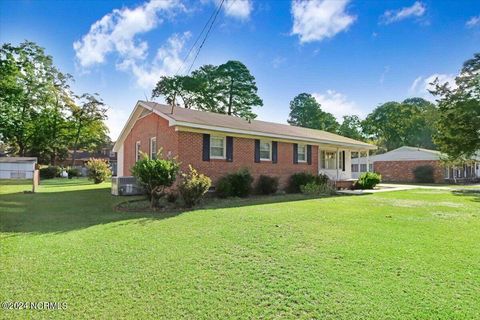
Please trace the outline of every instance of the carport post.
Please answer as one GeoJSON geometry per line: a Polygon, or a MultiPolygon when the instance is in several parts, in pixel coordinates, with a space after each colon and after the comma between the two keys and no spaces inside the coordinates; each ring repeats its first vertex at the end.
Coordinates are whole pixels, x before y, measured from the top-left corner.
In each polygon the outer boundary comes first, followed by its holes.
{"type": "Polygon", "coordinates": [[[367,169],[366,167],[367,172],[371,171],[369,169],[369,152],[367,149],[366,154],[366,163],[367,169]]]}

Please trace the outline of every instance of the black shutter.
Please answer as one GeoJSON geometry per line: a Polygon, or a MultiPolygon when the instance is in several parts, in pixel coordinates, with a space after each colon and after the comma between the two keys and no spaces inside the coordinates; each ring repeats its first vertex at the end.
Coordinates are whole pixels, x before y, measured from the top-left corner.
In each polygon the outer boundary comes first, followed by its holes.
{"type": "Polygon", "coordinates": [[[227,136],[226,139],[226,161],[228,162],[232,162],[233,160],[233,137],[227,136]]]}
{"type": "Polygon", "coordinates": [[[312,164],[312,147],[311,145],[307,145],[307,164],[310,165],[312,164]]]}
{"type": "Polygon", "coordinates": [[[203,143],[202,156],[202,160],[205,161],[210,161],[210,134],[203,134],[203,143]]]}
{"type": "Polygon", "coordinates": [[[298,164],[298,144],[293,144],[293,162],[294,164],[298,164]]]}
{"type": "Polygon", "coordinates": [[[272,141],[272,163],[277,163],[278,159],[278,145],[277,141],[272,141]]]}
{"type": "Polygon", "coordinates": [[[254,159],[255,162],[258,163],[260,162],[260,140],[256,139],[255,142],[254,159]]]}
{"type": "Polygon", "coordinates": [[[342,171],[345,171],[345,162],[346,164],[345,157],[345,152],[343,149],[342,154],[342,163],[343,161],[342,166],[342,171]]]}

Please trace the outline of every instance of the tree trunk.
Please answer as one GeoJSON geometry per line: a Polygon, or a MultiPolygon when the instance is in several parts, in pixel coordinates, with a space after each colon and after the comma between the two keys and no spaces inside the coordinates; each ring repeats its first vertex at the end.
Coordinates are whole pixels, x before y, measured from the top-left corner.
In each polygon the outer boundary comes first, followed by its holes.
{"type": "Polygon", "coordinates": [[[72,164],[70,165],[74,166],[75,164],[77,150],[78,142],[80,134],[81,128],[81,122],[80,122],[78,127],[76,135],[74,144],[74,148],[72,158],[72,164]]]}

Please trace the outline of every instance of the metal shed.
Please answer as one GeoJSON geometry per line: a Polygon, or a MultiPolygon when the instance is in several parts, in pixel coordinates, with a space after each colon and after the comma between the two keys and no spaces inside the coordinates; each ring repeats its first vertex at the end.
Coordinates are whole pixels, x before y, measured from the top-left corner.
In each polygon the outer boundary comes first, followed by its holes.
{"type": "Polygon", "coordinates": [[[0,157],[0,179],[33,179],[35,170],[35,166],[37,162],[37,157],[0,157]]]}

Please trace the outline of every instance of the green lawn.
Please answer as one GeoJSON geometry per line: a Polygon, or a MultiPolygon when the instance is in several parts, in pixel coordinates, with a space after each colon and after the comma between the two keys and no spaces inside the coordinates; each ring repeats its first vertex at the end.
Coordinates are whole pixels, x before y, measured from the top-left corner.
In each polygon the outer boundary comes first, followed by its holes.
{"type": "Polygon", "coordinates": [[[0,318],[101,318],[116,319],[175,318],[198,319],[259,318],[272,319],[480,319],[480,193],[473,191],[454,193],[450,191],[425,189],[382,193],[360,196],[345,196],[317,199],[306,199],[299,195],[216,202],[211,208],[180,213],[131,213],[113,211],[114,205],[126,199],[110,196],[108,184],[94,185],[85,180],[53,180],[43,183],[38,194],[20,193],[17,185],[0,185],[0,301],[50,301],[67,303],[67,310],[47,311],[1,310],[0,318]]]}

